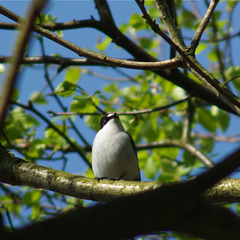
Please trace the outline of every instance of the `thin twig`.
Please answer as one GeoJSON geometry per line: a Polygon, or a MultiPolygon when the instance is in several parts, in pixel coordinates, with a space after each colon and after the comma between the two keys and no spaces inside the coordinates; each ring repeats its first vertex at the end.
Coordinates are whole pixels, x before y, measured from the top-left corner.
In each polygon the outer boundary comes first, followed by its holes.
{"type": "MultiPolygon", "coordinates": [[[[33,31],[34,31],[54,41],[72,51],[76,53],[81,57],[85,57],[108,64],[108,65],[128,68],[135,69],[151,70],[155,70],[170,69],[179,67],[182,65],[180,59],[176,58],[168,60],[155,62],[130,61],[109,57],[105,55],[95,52],[87,50],[76,45],[58,36],[58,35],[51,32],[36,25],[33,26],[33,31]]],[[[19,22],[23,20],[23,18],[16,14],[10,11],[2,6],[0,6],[0,13],[6,16],[14,21],[19,22]]]]}
{"type": "MultiPolygon", "coordinates": [[[[169,104],[163,106],[150,109],[146,109],[137,111],[131,111],[121,112],[117,112],[118,115],[136,115],[147,114],[158,111],[164,110],[174,106],[180,104],[185,101],[189,99],[192,96],[188,95],[182,99],[169,104]]],[[[102,113],[94,112],[76,113],[70,112],[64,113],[66,112],[58,112],[48,111],[52,117],[54,116],[69,115],[69,116],[74,115],[83,115],[81,116],[90,115],[102,115],[102,113]]]]}
{"type": "Polygon", "coordinates": [[[144,5],[144,1],[139,0],[135,0],[141,10],[143,14],[143,18],[145,19],[147,23],[155,33],[156,33],[160,36],[176,50],[181,51],[178,45],[162,31],[159,26],[154,19],[153,21],[152,19],[148,13],[144,5]]]}
{"type": "Polygon", "coordinates": [[[209,6],[209,7],[206,12],[204,17],[203,18],[196,31],[192,39],[192,41],[190,45],[192,48],[195,53],[195,51],[199,43],[203,33],[205,30],[216,7],[219,1],[220,0],[212,0],[209,6]]]}
{"type": "Polygon", "coordinates": [[[149,149],[167,147],[177,147],[185,150],[189,152],[194,156],[195,156],[208,168],[212,168],[214,165],[211,159],[209,158],[198,149],[194,146],[191,144],[181,140],[170,139],[166,139],[161,141],[143,144],[138,144],[138,150],[149,149]]]}

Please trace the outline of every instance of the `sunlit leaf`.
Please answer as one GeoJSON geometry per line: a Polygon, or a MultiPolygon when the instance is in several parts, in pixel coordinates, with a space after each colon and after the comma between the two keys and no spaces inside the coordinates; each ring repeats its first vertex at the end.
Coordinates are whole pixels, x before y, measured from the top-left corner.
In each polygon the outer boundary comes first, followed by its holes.
{"type": "Polygon", "coordinates": [[[216,119],[211,113],[208,109],[200,108],[199,108],[197,112],[198,114],[198,119],[201,125],[206,129],[214,133],[216,132],[217,124],[216,119]]]}
{"type": "Polygon", "coordinates": [[[156,162],[156,160],[155,162],[151,156],[150,159],[149,157],[145,165],[144,170],[145,176],[150,179],[154,179],[156,174],[159,170],[159,166],[156,162]]]}
{"type": "Polygon", "coordinates": [[[35,91],[30,98],[30,102],[31,101],[37,104],[43,105],[47,104],[47,100],[46,100],[45,96],[42,95],[39,91],[35,91]]]}
{"type": "Polygon", "coordinates": [[[76,67],[72,68],[68,68],[67,72],[66,70],[65,81],[69,82],[73,84],[76,84],[80,78],[81,77],[81,73],[80,68],[76,67]]]}
{"type": "Polygon", "coordinates": [[[97,44],[96,47],[99,51],[105,51],[107,47],[108,47],[112,40],[110,37],[106,37],[102,42],[97,44]]]}
{"type": "Polygon", "coordinates": [[[129,24],[134,28],[137,30],[138,30],[142,29],[146,27],[146,24],[144,20],[139,14],[135,13],[131,16],[129,24]]]}
{"type": "Polygon", "coordinates": [[[76,90],[77,85],[74,83],[67,81],[63,81],[65,82],[60,83],[57,87],[55,91],[55,93],[56,93],[61,96],[64,97],[68,97],[74,94],[76,90]]]}

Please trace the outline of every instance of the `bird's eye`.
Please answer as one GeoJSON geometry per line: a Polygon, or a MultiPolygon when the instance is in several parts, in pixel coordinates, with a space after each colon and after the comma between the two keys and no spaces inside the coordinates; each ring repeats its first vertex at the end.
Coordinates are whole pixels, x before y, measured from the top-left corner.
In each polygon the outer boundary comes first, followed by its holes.
{"type": "Polygon", "coordinates": [[[118,115],[115,113],[113,114],[109,114],[103,117],[102,118],[100,123],[100,127],[103,128],[104,126],[105,125],[106,125],[109,120],[115,118],[119,119],[118,115]]]}

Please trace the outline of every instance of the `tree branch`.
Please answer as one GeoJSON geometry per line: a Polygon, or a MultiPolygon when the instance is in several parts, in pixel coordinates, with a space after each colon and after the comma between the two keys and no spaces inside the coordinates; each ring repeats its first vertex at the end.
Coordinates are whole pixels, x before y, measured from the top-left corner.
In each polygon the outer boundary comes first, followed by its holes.
{"type": "MultiPolygon", "coordinates": [[[[21,64],[55,64],[60,65],[61,69],[62,69],[69,66],[105,66],[108,64],[101,63],[101,62],[86,58],[80,58],[82,59],[76,58],[66,58],[62,57],[46,56],[41,57],[39,56],[36,56],[32,57],[23,57],[21,61],[21,64]]],[[[0,63],[8,63],[12,61],[13,57],[0,56],[0,63]]]]}
{"type": "Polygon", "coordinates": [[[166,139],[161,141],[143,144],[138,144],[137,147],[138,150],[151,149],[155,148],[170,147],[177,147],[185,150],[192,154],[192,155],[197,157],[207,168],[212,168],[214,165],[210,158],[209,158],[201,152],[201,151],[191,144],[187,142],[179,140],[170,139],[166,139]]]}
{"type": "Polygon", "coordinates": [[[21,29],[22,27],[22,29],[19,36],[17,40],[17,47],[15,52],[14,53],[14,58],[12,59],[12,63],[9,70],[3,89],[4,89],[3,93],[2,100],[0,103],[0,127],[2,130],[2,126],[5,115],[6,114],[7,106],[13,90],[15,82],[16,82],[19,70],[21,60],[23,56],[26,49],[28,43],[29,43],[28,39],[29,39],[33,24],[36,17],[44,6],[46,2],[47,1],[42,1],[38,0],[33,2],[29,11],[28,15],[26,19],[22,19],[21,29]]]}
{"type": "Polygon", "coordinates": [[[219,1],[220,0],[212,0],[207,11],[206,12],[204,17],[198,27],[193,37],[190,45],[192,48],[194,52],[199,44],[201,38],[203,33],[205,30],[215,9],[219,1]]]}
{"type": "MultiPolygon", "coordinates": [[[[26,185],[53,191],[73,197],[97,201],[109,201],[138,194],[141,193],[155,191],[165,186],[168,186],[177,183],[170,183],[146,182],[126,181],[96,180],[68,173],[37,165],[38,164],[31,163],[15,157],[5,150],[5,148],[0,145],[0,181],[13,185],[26,185]]],[[[228,202],[226,203],[236,202],[240,202],[240,179],[226,179],[207,191],[205,195],[208,200],[219,203],[228,202]]],[[[201,179],[196,183],[200,184],[201,179]]],[[[201,191],[200,186],[197,190],[201,191]]],[[[200,176],[195,179],[201,178],[201,174],[200,176]]]]}
{"type": "MultiPolygon", "coordinates": [[[[118,59],[106,56],[106,55],[101,54],[91,51],[87,50],[76,45],[66,40],[51,32],[36,25],[32,27],[34,31],[52,40],[70,50],[76,53],[81,57],[85,57],[108,64],[108,65],[122,67],[134,69],[151,70],[155,70],[168,69],[175,68],[181,66],[181,61],[177,58],[169,60],[163,61],[153,62],[131,61],[118,59]]],[[[23,20],[23,18],[1,6],[0,7],[0,13],[10,18],[15,21],[19,22],[23,20]]]]}
{"type": "MultiPolygon", "coordinates": [[[[119,112],[115,112],[119,115],[131,115],[135,116],[136,115],[149,114],[157,111],[161,111],[177,105],[182,103],[183,102],[187,101],[191,96],[189,95],[187,96],[186,96],[182,99],[171,103],[166,105],[150,109],[146,109],[133,111],[119,112]]],[[[58,112],[48,111],[48,113],[50,113],[52,117],[55,116],[63,116],[70,115],[68,116],[75,115],[83,116],[92,115],[102,115],[102,113],[98,112],[87,112],[83,113],[65,112],[58,112]]]]}
{"type": "MultiPolygon", "coordinates": [[[[175,49],[185,61],[188,68],[207,88],[209,88],[212,93],[217,97],[218,97],[240,116],[240,101],[238,97],[231,92],[223,85],[198,62],[194,57],[194,53],[190,47],[186,47],[181,37],[181,35],[173,20],[172,19],[168,9],[168,6],[165,0],[156,0],[156,3],[161,14],[161,18],[166,26],[170,36],[171,36],[171,42],[169,39],[168,41],[175,49]]],[[[154,22],[146,11],[144,6],[141,1],[141,5],[144,10],[143,14],[146,15],[148,24],[152,27],[152,30],[162,36],[161,31],[158,25],[154,22]]]]}

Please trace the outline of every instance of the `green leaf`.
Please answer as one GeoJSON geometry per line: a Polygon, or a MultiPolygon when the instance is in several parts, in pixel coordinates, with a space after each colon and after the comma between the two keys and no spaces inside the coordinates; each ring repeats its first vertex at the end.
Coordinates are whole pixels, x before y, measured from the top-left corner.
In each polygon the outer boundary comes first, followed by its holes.
{"type": "MultiPolygon", "coordinates": [[[[82,112],[82,109],[86,106],[89,101],[89,98],[86,99],[78,100],[72,102],[71,104],[70,111],[73,112],[77,113],[82,112]]],[[[90,96],[85,96],[88,97],[90,96]]],[[[81,97],[80,95],[79,97],[81,97]]]]}
{"type": "Polygon", "coordinates": [[[36,17],[35,24],[53,23],[56,23],[57,17],[54,17],[50,14],[46,14],[42,13],[39,15],[40,17],[40,20],[39,17],[37,19],[36,17]]]}
{"type": "Polygon", "coordinates": [[[14,126],[14,124],[11,125],[6,127],[4,131],[5,131],[5,133],[8,137],[9,140],[13,141],[17,139],[22,139],[24,134],[23,135],[23,131],[17,126],[14,126]]]}
{"type": "MultiPolygon", "coordinates": [[[[52,128],[46,128],[44,134],[46,144],[57,145],[55,146],[56,150],[59,146],[62,147],[60,146],[65,146],[66,144],[66,140],[56,131],[52,128]]],[[[60,131],[65,132],[65,129],[63,129],[63,126],[55,125],[60,131]]]]}
{"type": "Polygon", "coordinates": [[[106,37],[102,42],[97,44],[96,47],[99,51],[105,51],[109,44],[111,43],[112,39],[110,37],[106,37]]]}
{"type": "Polygon", "coordinates": [[[203,51],[204,50],[208,47],[207,44],[203,43],[200,43],[197,48],[197,49],[195,53],[196,55],[203,51]]]}
{"type": "Polygon", "coordinates": [[[190,28],[192,29],[195,24],[196,20],[197,20],[195,15],[192,12],[188,10],[183,8],[182,10],[179,18],[180,26],[187,27],[185,28],[190,28]]]}
{"type": "Polygon", "coordinates": [[[159,16],[159,12],[158,8],[154,6],[154,7],[149,8],[149,13],[152,18],[158,18],[159,16]]]}
{"type": "Polygon", "coordinates": [[[230,117],[228,113],[224,111],[223,111],[218,108],[214,106],[213,105],[211,112],[214,115],[217,120],[218,127],[223,131],[226,131],[229,125],[230,119],[230,117]]]}
{"type": "Polygon", "coordinates": [[[32,220],[40,219],[41,217],[39,213],[40,213],[40,204],[34,204],[32,207],[32,213],[30,217],[31,221],[32,220]]]}
{"type": "Polygon", "coordinates": [[[5,121],[5,132],[7,135],[9,139],[13,140],[22,138],[24,135],[25,133],[26,135],[28,134],[31,127],[34,127],[39,125],[39,123],[35,117],[29,114],[26,114],[24,110],[19,107],[18,107],[11,111],[11,112],[8,116],[8,117],[5,121]]]}
{"type": "Polygon", "coordinates": [[[135,13],[131,16],[129,24],[135,29],[138,30],[146,28],[146,24],[144,20],[139,14],[135,13]]]}
{"type": "Polygon", "coordinates": [[[90,115],[85,118],[85,123],[90,127],[96,131],[98,131],[100,128],[100,121],[103,116],[92,116],[90,115]]]}
{"type": "Polygon", "coordinates": [[[147,80],[146,79],[142,79],[142,82],[140,91],[143,92],[147,92],[149,89],[149,85],[147,80]]]}
{"type": "Polygon", "coordinates": [[[222,131],[226,131],[229,126],[230,121],[230,117],[228,113],[223,111],[219,111],[219,113],[217,117],[218,119],[219,126],[222,131]]]}
{"type": "Polygon", "coordinates": [[[210,61],[215,62],[217,62],[218,58],[216,52],[213,50],[211,50],[207,55],[210,61]]]}
{"type": "Polygon", "coordinates": [[[38,120],[32,115],[30,114],[26,114],[26,118],[28,127],[35,126],[39,126],[40,125],[38,120]]]}
{"type": "Polygon", "coordinates": [[[238,1],[228,0],[227,1],[227,10],[230,12],[232,12],[234,7],[237,5],[238,1]]]}
{"type": "Polygon", "coordinates": [[[43,105],[47,104],[47,100],[46,100],[45,96],[42,95],[39,91],[35,91],[30,98],[30,102],[31,101],[37,104],[43,105]]]}
{"type": "Polygon", "coordinates": [[[43,155],[45,151],[47,144],[45,139],[35,139],[37,140],[33,140],[26,151],[27,151],[26,154],[30,160],[31,157],[32,158],[41,158],[43,155]]]}
{"type": "Polygon", "coordinates": [[[99,90],[97,91],[96,91],[91,95],[78,95],[74,96],[74,99],[77,100],[81,101],[86,100],[90,100],[91,99],[96,95],[102,92],[99,90]]]}
{"type": "Polygon", "coordinates": [[[85,96],[79,95],[77,95],[73,97],[75,100],[83,101],[84,100],[90,100],[92,96],[90,95],[83,95],[85,96]]]}
{"type": "Polygon", "coordinates": [[[209,110],[204,108],[199,108],[197,111],[198,119],[201,125],[206,129],[214,133],[216,132],[217,125],[217,121],[216,120],[209,110]]]}
{"type": "Polygon", "coordinates": [[[209,153],[213,150],[214,146],[214,140],[212,139],[201,138],[200,141],[199,145],[200,145],[202,151],[206,152],[204,153],[209,153]]]}
{"type": "Polygon", "coordinates": [[[42,195],[41,191],[37,190],[31,190],[33,191],[28,191],[24,194],[22,199],[24,204],[28,205],[26,206],[31,206],[40,199],[42,195]]]}
{"type": "Polygon", "coordinates": [[[75,84],[77,83],[81,76],[81,73],[80,68],[76,67],[72,68],[68,68],[68,69],[65,76],[65,81],[75,84]]]}
{"type": "Polygon", "coordinates": [[[144,170],[145,176],[150,179],[155,179],[155,176],[156,174],[159,170],[159,166],[155,160],[151,157],[149,157],[145,165],[144,170]]]}
{"type": "Polygon", "coordinates": [[[175,101],[182,100],[180,99],[184,98],[185,94],[185,91],[181,88],[180,87],[176,87],[173,91],[169,93],[169,96],[175,101]]]}
{"type": "Polygon", "coordinates": [[[67,81],[63,81],[65,82],[60,83],[57,87],[55,91],[55,93],[63,97],[68,97],[74,94],[76,90],[77,85],[74,83],[67,81]]]}
{"type": "Polygon", "coordinates": [[[144,124],[143,124],[141,128],[141,132],[142,136],[143,136],[150,142],[156,140],[157,137],[159,136],[158,123],[157,124],[158,113],[152,113],[151,116],[151,118],[145,118],[144,124]]]}
{"type": "Polygon", "coordinates": [[[226,71],[225,73],[228,80],[231,80],[232,83],[239,92],[240,90],[240,66],[230,66],[226,71]]]}

